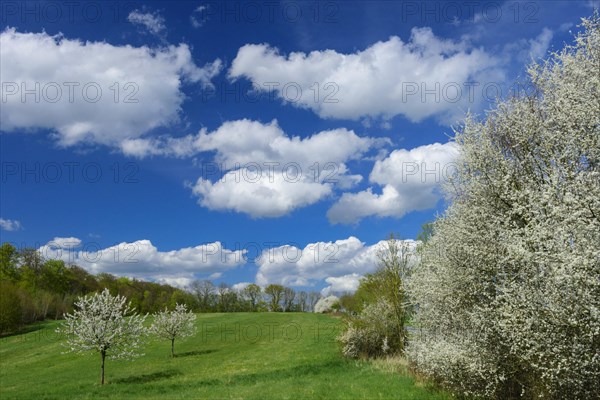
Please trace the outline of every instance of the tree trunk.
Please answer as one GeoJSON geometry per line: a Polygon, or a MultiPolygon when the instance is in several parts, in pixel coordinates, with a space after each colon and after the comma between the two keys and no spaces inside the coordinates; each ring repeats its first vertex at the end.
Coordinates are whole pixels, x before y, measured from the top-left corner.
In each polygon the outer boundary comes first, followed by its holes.
{"type": "Polygon", "coordinates": [[[174,352],[174,340],[176,339],[172,338],[171,341],[171,356],[174,357],[175,357],[174,352]]]}
{"type": "Polygon", "coordinates": [[[106,352],[107,351],[103,350],[101,352],[101,361],[102,359],[101,366],[101,385],[105,384],[104,383],[105,369],[105,360],[106,352]]]}

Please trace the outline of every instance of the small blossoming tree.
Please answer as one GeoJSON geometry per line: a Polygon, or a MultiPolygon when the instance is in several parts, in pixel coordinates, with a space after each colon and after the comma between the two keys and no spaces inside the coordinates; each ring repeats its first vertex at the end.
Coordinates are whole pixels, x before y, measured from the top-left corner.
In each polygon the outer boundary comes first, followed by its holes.
{"type": "Polygon", "coordinates": [[[132,313],[131,305],[124,296],[112,296],[106,288],[103,292],[79,298],[75,305],[75,311],[71,314],[65,314],[65,324],[56,331],[67,335],[67,346],[70,352],[86,353],[91,352],[99,352],[101,356],[101,384],[104,384],[105,370],[105,360],[107,355],[112,359],[130,359],[142,355],[136,352],[146,334],[144,323],[146,316],[141,316],[136,313],[132,313]]]}
{"type": "Polygon", "coordinates": [[[174,357],[174,342],[177,337],[188,337],[194,335],[196,331],[194,323],[196,319],[196,315],[190,311],[187,310],[185,305],[179,303],[173,311],[166,310],[157,314],[156,314],[154,322],[151,327],[151,332],[162,338],[167,339],[171,341],[171,356],[174,357]]]}

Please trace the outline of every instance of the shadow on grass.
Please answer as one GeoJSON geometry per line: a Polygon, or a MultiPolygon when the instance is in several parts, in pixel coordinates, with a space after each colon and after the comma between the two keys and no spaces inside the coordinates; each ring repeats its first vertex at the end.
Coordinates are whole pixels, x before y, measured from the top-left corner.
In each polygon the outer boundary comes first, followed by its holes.
{"type": "Polygon", "coordinates": [[[22,335],[40,330],[44,329],[46,327],[45,326],[44,322],[36,322],[36,323],[22,327],[15,331],[11,332],[7,332],[0,334],[0,338],[4,339],[5,338],[22,335]]]}
{"type": "Polygon", "coordinates": [[[296,378],[308,376],[314,376],[324,374],[331,374],[332,370],[339,369],[344,370],[347,366],[346,360],[337,360],[318,364],[308,364],[285,369],[280,369],[269,371],[254,373],[232,375],[219,379],[210,379],[197,382],[198,385],[204,386],[227,385],[250,385],[267,381],[279,380],[287,378],[296,378]]]}
{"type": "Polygon", "coordinates": [[[139,375],[135,376],[131,376],[124,378],[114,380],[113,383],[124,384],[141,384],[150,382],[158,380],[170,378],[177,375],[181,375],[181,372],[177,370],[168,370],[152,373],[139,375]]]}
{"type": "Polygon", "coordinates": [[[185,352],[181,353],[177,353],[175,354],[175,358],[183,357],[196,356],[210,354],[215,352],[218,350],[212,349],[208,349],[206,350],[198,350],[185,352]]]}

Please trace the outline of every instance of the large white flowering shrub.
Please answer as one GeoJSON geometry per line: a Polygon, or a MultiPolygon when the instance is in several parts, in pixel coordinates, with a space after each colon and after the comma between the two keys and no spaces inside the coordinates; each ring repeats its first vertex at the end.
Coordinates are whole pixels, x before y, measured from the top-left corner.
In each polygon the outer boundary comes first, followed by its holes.
{"type": "Polygon", "coordinates": [[[75,311],[71,314],[65,314],[65,324],[57,331],[67,336],[67,346],[69,351],[82,353],[91,352],[99,352],[101,356],[101,384],[104,384],[105,360],[107,355],[112,359],[130,359],[141,355],[137,351],[147,333],[144,323],[146,316],[141,316],[136,313],[132,313],[132,309],[124,296],[112,296],[106,288],[103,292],[79,298],[75,305],[75,311]]]}
{"type": "Polygon", "coordinates": [[[194,335],[196,331],[195,325],[196,315],[192,312],[187,310],[186,306],[182,304],[177,304],[175,310],[170,311],[165,309],[165,310],[156,314],[152,325],[150,329],[151,332],[161,338],[166,339],[171,341],[171,356],[175,357],[174,348],[174,343],[176,338],[188,337],[194,335]]]}
{"type": "Polygon", "coordinates": [[[339,307],[339,297],[332,295],[326,297],[320,298],[317,302],[314,307],[314,313],[326,313],[334,311],[334,307],[339,307]]]}
{"type": "Polygon", "coordinates": [[[528,68],[533,93],[502,102],[481,123],[470,117],[455,138],[462,151],[457,176],[450,187],[452,203],[443,217],[435,223],[433,236],[423,250],[422,264],[411,280],[411,294],[419,307],[418,322],[422,328],[409,345],[408,355],[417,368],[466,394],[492,398],[598,399],[600,391],[600,26],[597,12],[590,20],[584,20],[585,31],[577,36],[575,44],[554,55],[547,61],[528,68]]]}

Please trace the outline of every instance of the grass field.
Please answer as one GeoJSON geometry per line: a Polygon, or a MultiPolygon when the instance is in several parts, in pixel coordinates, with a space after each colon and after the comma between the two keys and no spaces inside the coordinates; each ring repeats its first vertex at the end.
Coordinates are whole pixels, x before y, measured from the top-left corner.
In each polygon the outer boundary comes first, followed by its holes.
{"type": "Polygon", "coordinates": [[[346,360],[341,355],[335,339],[340,327],[340,321],[332,316],[303,313],[238,313],[234,314],[203,314],[197,319],[198,335],[175,343],[176,358],[170,358],[170,343],[152,340],[144,347],[145,355],[133,361],[107,361],[106,371],[107,385],[99,385],[100,355],[63,354],[62,340],[54,331],[60,322],[48,322],[33,326],[28,333],[0,338],[0,399],[9,399],[132,398],[203,399],[207,398],[248,399],[301,399],[310,398],[333,399],[449,399],[447,395],[417,383],[405,373],[391,372],[372,362],[346,360]]]}

